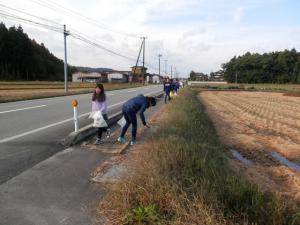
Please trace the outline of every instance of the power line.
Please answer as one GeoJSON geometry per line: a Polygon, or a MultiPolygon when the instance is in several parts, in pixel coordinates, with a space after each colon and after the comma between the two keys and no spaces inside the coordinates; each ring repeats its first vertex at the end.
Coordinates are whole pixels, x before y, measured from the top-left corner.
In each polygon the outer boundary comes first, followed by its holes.
{"type": "Polygon", "coordinates": [[[76,39],[80,40],[95,47],[99,48],[105,51],[118,56],[129,60],[131,61],[135,61],[135,59],[128,56],[124,55],[120,53],[118,53],[103,46],[90,40],[85,38],[78,34],[72,33],[70,33],[70,37],[71,36],[76,39]]]}
{"type": "MultiPolygon", "coordinates": [[[[0,16],[13,20],[20,21],[24,23],[32,25],[37,26],[60,33],[64,33],[65,32],[62,28],[58,27],[57,27],[43,23],[38,22],[24,18],[18,16],[0,9],[0,16]]],[[[135,62],[135,58],[119,53],[115,50],[112,50],[104,46],[93,41],[88,38],[84,37],[86,35],[81,35],[73,32],[71,33],[67,33],[74,38],[82,41],[88,44],[103,50],[112,54],[127,59],[127,60],[135,62]]],[[[143,61],[143,65],[145,65],[155,70],[159,70],[158,69],[151,65],[145,63],[144,58],[143,61]]]]}
{"type": "MultiPolygon", "coordinates": [[[[103,46],[108,44],[101,41],[100,40],[99,38],[93,39],[95,38],[92,38],[81,32],[72,28],[69,29],[72,31],[76,31],[74,32],[70,32],[76,35],[77,34],[81,35],[80,36],[85,38],[86,39],[91,40],[91,41],[96,43],[100,43],[103,46]]],[[[115,48],[110,46],[109,49],[112,49],[110,50],[118,52],[119,50],[115,48]]],[[[125,54],[132,58],[134,58],[136,57],[131,54],[125,54]]]]}
{"type": "Polygon", "coordinates": [[[69,9],[66,7],[59,4],[55,2],[50,0],[46,1],[42,0],[36,1],[38,0],[30,0],[33,2],[47,8],[52,10],[56,12],[58,10],[66,12],[70,15],[76,16],[76,17],[84,20],[84,21],[89,23],[101,29],[103,29],[117,34],[122,35],[129,37],[133,37],[135,38],[139,36],[135,34],[131,34],[121,31],[117,31],[106,26],[104,23],[100,24],[100,22],[96,20],[86,16],[74,10],[69,9]]]}
{"type": "Polygon", "coordinates": [[[17,16],[5,11],[1,10],[0,11],[0,15],[8,19],[20,21],[29,24],[39,26],[46,29],[61,33],[63,32],[63,29],[58,27],[53,26],[46,24],[45,24],[31,20],[27,19],[17,16]]]}
{"type": "MultiPolygon", "coordinates": [[[[4,11],[0,9],[0,15],[4,16],[6,18],[24,22],[32,25],[36,25],[56,32],[62,33],[65,31],[61,28],[56,27],[41,23],[26,19],[12,14],[4,11]]],[[[74,33],[70,33],[70,35],[76,39],[78,39],[89,44],[102,49],[103,50],[115,55],[125,58],[132,61],[133,60],[134,61],[135,59],[124,55],[115,51],[109,49],[103,46],[84,37],[78,34],[74,33]]]]}
{"type": "Polygon", "coordinates": [[[42,20],[46,22],[49,22],[57,25],[62,26],[62,24],[60,24],[55,21],[41,17],[33,15],[33,14],[28,13],[21,10],[10,7],[7,6],[0,3],[0,7],[1,7],[14,11],[21,13],[25,15],[26,15],[42,20]]]}

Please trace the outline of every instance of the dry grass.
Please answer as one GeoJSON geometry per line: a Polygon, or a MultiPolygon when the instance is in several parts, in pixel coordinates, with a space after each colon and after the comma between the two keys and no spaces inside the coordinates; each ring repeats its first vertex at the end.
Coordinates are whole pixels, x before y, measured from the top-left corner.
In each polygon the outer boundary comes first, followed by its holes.
{"type": "MultiPolygon", "coordinates": [[[[172,150],[169,144],[177,138],[171,135],[169,139],[159,138],[159,134],[161,130],[153,133],[147,129],[143,134],[141,141],[146,143],[134,147],[126,158],[126,166],[129,171],[126,176],[118,182],[107,186],[108,191],[106,196],[100,204],[98,208],[99,217],[105,217],[107,225],[118,225],[122,224],[133,225],[140,225],[144,224],[155,225],[163,224],[167,225],[184,225],[188,224],[203,225],[233,225],[233,222],[225,219],[223,213],[216,205],[215,196],[207,197],[211,202],[208,204],[202,196],[204,190],[198,189],[198,183],[193,187],[189,187],[189,191],[183,189],[176,177],[170,178],[170,170],[180,167],[183,160],[179,153],[172,154],[172,150]],[[171,151],[164,151],[167,149],[171,151]],[[192,191],[199,190],[196,192],[192,191]]],[[[169,109],[162,109],[154,115],[151,120],[151,127],[152,131],[168,125],[168,119],[169,109]]]]}
{"type": "Polygon", "coordinates": [[[300,163],[300,99],[295,97],[289,97],[279,93],[251,92],[203,92],[200,97],[207,106],[209,115],[211,116],[218,131],[219,136],[224,144],[230,148],[235,148],[240,150],[245,155],[256,162],[255,166],[243,170],[249,179],[260,185],[264,189],[284,195],[286,195],[300,202],[300,174],[278,163],[269,155],[273,151],[277,151],[289,159],[296,162],[300,163]]]}
{"type": "MultiPolygon", "coordinates": [[[[31,99],[51,97],[60,96],[65,96],[64,89],[64,82],[0,82],[0,103],[5,102],[31,99]]],[[[95,87],[95,83],[69,83],[68,85],[69,91],[68,95],[91,93],[95,87]]],[[[112,90],[142,86],[139,84],[133,84],[125,83],[123,84],[104,84],[105,90],[112,90]]]]}

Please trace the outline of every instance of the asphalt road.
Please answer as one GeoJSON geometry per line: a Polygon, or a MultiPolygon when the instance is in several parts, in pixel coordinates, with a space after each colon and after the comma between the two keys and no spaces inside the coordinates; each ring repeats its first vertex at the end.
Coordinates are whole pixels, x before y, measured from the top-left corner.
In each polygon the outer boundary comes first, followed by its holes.
{"type": "MultiPolygon", "coordinates": [[[[91,94],[80,95],[33,100],[10,103],[4,103],[0,104],[0,184],[5,182],[26,170],[32,167],[43,160],[64,149],[64,145],[61,145],[61,140],[67,136],[70,132],[74,131],[73,114],[73,109],[70,102],[75,98],[79,103],[78,107],[79,123],[79,128],[90,124],[92,121],[86,118],[91,109],[91,94]]],[[[144,86],[146,87],[119,90],[106,92],[108,104],[108,115],[112,115],[121,110],[122,103],[130,98],[140,94],[150,95],[158,92],[162,90],[162,86],[144,86]]]]}

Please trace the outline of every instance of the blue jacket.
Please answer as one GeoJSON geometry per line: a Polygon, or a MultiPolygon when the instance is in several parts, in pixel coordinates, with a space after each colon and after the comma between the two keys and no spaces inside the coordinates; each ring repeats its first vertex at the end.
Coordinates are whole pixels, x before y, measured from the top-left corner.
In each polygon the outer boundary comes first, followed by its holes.
{"type": "Polygon", "coordinates": [[[178,83],[177,81],[174,85],[174,90],[177,91],[180,87],[179,81],[178,83]]]}
{"type": "Polygon", "coordinates": [[[171,82],[164,82],[164,90],[167,94],[168,93],[173,90],[173,84],[172,86],[171,82]]]}
{"type": "Polygon", "coordinates": [[[148,103],[146,97],[142,95],[139,95],[129,100],[123,104],[123,110],[130,113],[135,113],[135,114],[139,112],[140,113],[140,117],[142,121],[143,125],[147,125],[146,124],[144,113],[145,111],[148,107],[148,103]]]}

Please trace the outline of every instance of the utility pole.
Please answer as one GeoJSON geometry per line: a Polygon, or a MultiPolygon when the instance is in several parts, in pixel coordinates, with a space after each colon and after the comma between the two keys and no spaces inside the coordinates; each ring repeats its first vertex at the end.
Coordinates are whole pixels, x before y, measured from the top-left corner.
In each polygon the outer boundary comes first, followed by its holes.
{"type": "Polygon", "coordinates": [[[66,25],[63,25],[64,30],[63,35],[64,33],[64,80],[65,94],[69,93],[68,92],[68,84],[67,69],[67,51],[66,42],[66,38],[69,34],[68,30],[67,32],[66,29],[66,25]]]}
{"type": "Polygon", "coordinates": [[[136,64],[134,68],[133,73],[131,79],[131,85],[132,83],[133,77],[135,74],[136,70],[139,60],[142,48],[144,44],[144,40],[143,40],[141,45],[137,59],[136,64]]]}
{"type": "Polygon", "coordinates": [[[237,76],[238,76],[236,71],[235,76],[235,85],[237,85],[237,76]]]}
{"type": "Polygon", "coordinates": [[[167,61],[169,60],[164,60],[165,62],[165,76],[167,76],[167,61]]]}
{"type": "Polygon", "coordinates": [[[145,40],[148,38],[146,37],[141,37],[142,40],[143,38],[143,69],[144,71],[145,63],[145,40]]]}
{"type": "Polygon", "coordinates": [[[171,78],[172,80],[173,69],[172,65],[171,68],[171,78]]]}
{"type": "Polygon", "coordinates": [[[146,41],[147,37],[141,37],[142,40],[143,38],[143,69],[142,73],[143,77],[143,86],[145,82],[145,39],[146,41]]]}
{"type": "Polygon", "coordinates": [[[162,54],[158,54],[159,60],[159,77],[160,75],[160,60],[162,56],[162,54]]]}

